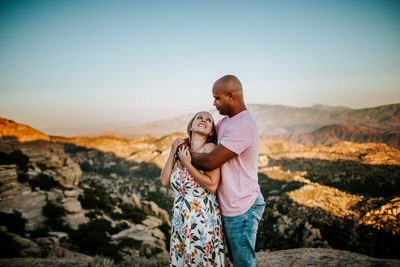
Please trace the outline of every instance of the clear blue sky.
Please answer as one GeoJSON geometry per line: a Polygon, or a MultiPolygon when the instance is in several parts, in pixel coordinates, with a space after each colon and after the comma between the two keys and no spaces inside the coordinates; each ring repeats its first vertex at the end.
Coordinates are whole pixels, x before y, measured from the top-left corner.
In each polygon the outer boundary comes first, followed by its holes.
{"type": "Polygon", "coordinates": [[[0,1],[0,116],[31,125],[39,129],[97,126],[101,124],[156,120],[204,109],[212,109],[211,87],[215,80],[227,73],[237,75],[244,85],[246,102],[306,106],[317,104],[362,108],[400,102],[400,1],[353,1],[349,0],[319,1],[166,1],[88,1],[82,0],[0,1]]]}

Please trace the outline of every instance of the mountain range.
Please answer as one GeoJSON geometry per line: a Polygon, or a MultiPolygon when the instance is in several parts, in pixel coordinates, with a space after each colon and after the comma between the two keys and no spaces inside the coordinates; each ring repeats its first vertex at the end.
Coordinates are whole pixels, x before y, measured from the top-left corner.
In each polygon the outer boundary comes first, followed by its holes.
{"type": "MultiPolygon", "coordinates": [[[[294,142],[305,145],[330,144],[342,141],[348,141],[360,143],[367,142],[371,142],[384,143],[393,147],[399,148],[400,138],[400,104],[394,104],[362,109],[355,109],[344,107],[334,107],[322,105],[316,105],[309,107],[296,107],[280,105],[258,104],[249,104],[247,107],[253,115],[258,125],[261,137],[268,139],[276,139],[294,142]]],[[[170,134],[174,132],[184,132],[190,119],[195,114],[186,114],[163,120],[151,122],[145,124],[117,129],[112,129],[87,133],[83,135],[93,137],[106,135],[111,136],[116,135],[127,138],[133,138],[148,134],[162,136],[170,134]]],[[[216,110],[212,110],[211,113],[216,121],[222,117],[216,110]]]]}

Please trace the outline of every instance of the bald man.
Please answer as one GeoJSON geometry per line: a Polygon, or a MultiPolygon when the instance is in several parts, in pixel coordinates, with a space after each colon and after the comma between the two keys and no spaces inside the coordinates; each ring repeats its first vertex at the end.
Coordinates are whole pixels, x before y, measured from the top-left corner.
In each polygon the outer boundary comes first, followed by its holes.
{"type": "Polygon", "coordinates": [[[217,124],[218,144],[214,150],[208,154],[202,153],[191,153],[193,165],[200,169],[211,170],[221,167],[221,180],[217,191],[231,256],[234,266],[255,266],[255,244],[258,225],[264,211],[265,203],[258,182],[258,167],[259,135],[256,123],[244,102],[242,86],[238,78],[232,75],[226,75],[215,82],[212,91],[214,99],[214,105],[221,115],[225,115],[217,124]]]}

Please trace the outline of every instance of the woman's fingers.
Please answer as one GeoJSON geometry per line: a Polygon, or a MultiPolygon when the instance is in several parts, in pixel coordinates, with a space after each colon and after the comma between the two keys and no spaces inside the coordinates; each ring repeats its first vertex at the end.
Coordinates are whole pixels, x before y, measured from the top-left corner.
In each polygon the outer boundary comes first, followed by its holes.
{"type": "Polygon", "coordinates": [[[183,147],[179,147],[178,150],[178,155],[180,159],[187,159],[190,155],[189,151],[187,147],[181,146],[183,147]]]}

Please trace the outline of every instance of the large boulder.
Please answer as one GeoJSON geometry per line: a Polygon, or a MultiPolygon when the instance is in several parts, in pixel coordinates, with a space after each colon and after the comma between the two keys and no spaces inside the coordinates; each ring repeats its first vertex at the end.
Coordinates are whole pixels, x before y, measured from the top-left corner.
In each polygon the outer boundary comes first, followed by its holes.
{"type": "Polygon", "coordinates": [[[142,221],[142,224],[146,226],[150,229],[153,229],[158,227],[162,225],[163,223],[164,222],[160,219],[153,216],[147,216],[145,220],[142,221]]]}
{"type": "Polygon", "coordinates": [[[27,219],[27,222],[25,226],[25,230],[29,231],[33,231],[40,227],[47,218],[43,216],[42,211],[43,208],[46,204],[46,193],[39,191],[32,191],[30,187],[17,183],[14,188],[14,193],[9,195],[5,198],[0,199],[0,211],[6,213],[11,213],[15,210],[21,213],[23,218],[27,219]]]}
{"type": "Polygon", "coordinates": [[[8,232],[6,227],[2,226],[0,230],[3,236],[6,236],[8,240],[9,239],[13,246],[16,246],[18,249],[18,256],[21,257],[41,257],[42,255],[40,247],[34,242],[26,238],[22,237],[17,234],[8,232]]]}
{"type": "Polygon", "coordinates": [[[82,211],[82,207],[80,201],[75,198],[73,198],[67,197],[62,200],[62,204],[66,212],[72,214],[78,213],[82,211]]]}
{"type": "Polygon", "coordinates": [[[271,252],[258,252],[256,255],[256,267],[269,267],[292,266],[310,266],[345,267],[352,267],[356,266],[361,267],[385,266],[389,267],[400,266],[400,260],[386,259],[378,259],[359,254],[346,251],[321,248],[298,248],[300,249],[283,250],[271,252]]]}

